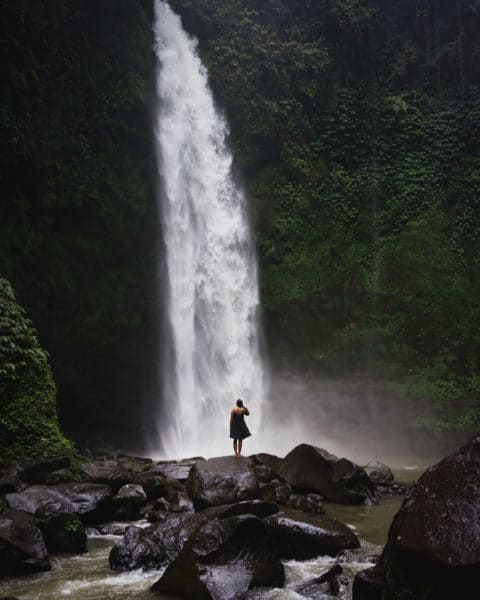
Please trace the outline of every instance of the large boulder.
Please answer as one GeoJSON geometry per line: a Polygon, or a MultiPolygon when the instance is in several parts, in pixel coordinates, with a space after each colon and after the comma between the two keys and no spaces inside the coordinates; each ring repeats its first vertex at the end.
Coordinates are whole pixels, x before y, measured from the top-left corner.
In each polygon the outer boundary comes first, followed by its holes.
{"type": "Polygon", "coordinates": [[[27,512],[42,518],[49,517],[62,513],[74,513],[79,515],[84,523],[90,524],[105,521],[112,516],[112,489],[108,486],[86,483],[76,483],[74,484],[61,484],[53,486],[40,485],[32,486],[20,493],[7,494],[5,498],[10,508],[27,512]]]}
{"type": "Polygon", "coordinates": [[[57,552],[77,554],[87,552],[87,535],[83,524],[78,515],[65,513],[64,514],[56,515],[47,520],[42,526],[47,546],[49,552],[57,552]]]}
{"type": "Polygon", "coordinates": [[[477,587],[480,565],[480,435],[459,450],[426,471],[412,489],[404,501],[390,528],[387,545],[377,566],[358,575],[354,584],[354,600],[373,600],[380,598],[387,600],[437,600],[443,598],[468,598],[477,587]]]}
{"type": "Polygon", "coordinates": [[[259,490],[259,498],[265,501],[278,503],[279,504],[286,504],[289,500],[291,493],[291,486],[285,483],[283,483],[277,480],[275,480],[261,486],[259,490]]]}
{"type": "Polygon", "coordinates": [[[163,520],[147,528],[130,527],[123,538],[113,547],[110,553],[110,567],[117,572],[126,571],[141,568],[145,570],[150,569],[157,569],[170,563],[179,553],[190,536],[200,527],[215,518],[227,518],[247,514],[262,518],[270,516],[278,511],[278,507],[274,504],[255,500],[242,502],[227,506],[212,507],[197,513],[182,513],[175,515],[165,515],[163,520]]]}
{"type": "Polygon", "coordinates": [[[275,474],[278,475],[280,467],[281,467],[283,460],[278,456],[266,453],[259,453],[252,456],[252,458],[256,465],[266,467],[275,474]]]}
{"type": "Polygon", "coordinates": [[[389,467],[383,463],[376,461],[371,461],[363,468],[371,480],[376,484],[389,484],[393,483],[394,479],[393,473],[389,467]]]}
{"type": "Polygon", "coordinates": [[[193,465],[200,461],[204,460],[202,457],[197,459],[180,461],[157,463],[153,468],[154,472],[166,478],[175,479],[181,481],[186,481],[189,475],[189,473],[193,465]]]}
{"type": "Polygon", "coordinates": [[[190,471],[187,485],[189,494],[193,500],[195,508],[199,509],[212,506],[229,504],[257,497],[258,493],[258,481],[253,470],[254,464],[252,458],[229,456],[215,458],[195,463],[190,471]]]}
{"type": "Polygon", "coordinates": [[[125,484],[118,492],[113,499],[114,503],[114,515],[116,519],[123,520],[132,520],[138,518],[140,509],[147,501],[147,496],[142,486],[138,484],[125,484]]]}
{"type": "Polygon", "coordinates": [[[7,508],[0,512],[0,576],[16,575],[48,570],[51,568],[48,559],[47,548],[42,533],[39,528],[37,520],[30,515],[20,511],[12,510],[7,508]]]}
{"type": "Polygon", "coordinates": [[[134,475],[131,482],[142,486],[148,500],[153,500],[162,497],[167,497],[171,488],[174,487],[174,483],[169,484],[165,478],[153,471],[149,471],[134,475]]]}
{"type": "Polygon", "coordinates": [[[92,483],[107,485],[111,486],[113,489],[118,490],[125,485],[132,482],[134,478],[134,473],[139,475],[142,471],[140,465],[135,472],[126,468],[126,466],[114,458],[107,458],[85,463],[81,465],[81,469],[85,477],[92,483]]]}
{"type": "Polygon", "coordinates": [[[301,444],[295,448],[285,457],[279,469],[279,473],[292,487],[298,491],[318,493],[328,501],[344,504],[358,504],[376,501],[374,485],[363,468],[344,458],[339,458],[320,448],[305,444],[301,444]]]}
{"type": "Polygon", "coordinates": [[[19,466],[18,475],[22,480],[30,484],[38,484],[45,483],[51,473],[60,469],[70,468],[71,460],[69,456],[60,456],[45,460],[30,460],[26,461],[19,466]]]}
{"type": "Polygon", "coordinates": [[[296,513],[293,518],[282,513],[277,513],[264,520],[274,540],[281,557],[287,559],[305,560],[321,555],[337,556],[342,550],[358,548],[360,544],[356,535],[345,525],[335,519],[322,515],[296,513]]]}
{"type": "Polygon", "coordinates": [[[190,600],[239,600],[249,589],[259,586],[283,587],[285,577],[283,564],[263,522],[252,514],[221,519],[214,519],[197,529],[187,542],[178,556],[169,566],[158,582],[152,586],[152,591],[190,600]]]}

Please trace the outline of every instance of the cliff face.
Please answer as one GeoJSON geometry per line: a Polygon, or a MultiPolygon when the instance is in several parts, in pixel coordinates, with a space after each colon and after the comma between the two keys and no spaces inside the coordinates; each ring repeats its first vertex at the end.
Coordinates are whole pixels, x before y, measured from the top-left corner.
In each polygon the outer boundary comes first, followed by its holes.
{"type": "Polygon", "coordinates": [[[211,83],[230,119],[234,151],[248,186],[257,233],[264,314],[270,348],[276,365],[284,366],[297,359],[302,368],[333,375],[362,374],[401,382],[401,395],[444,402],[444,421],[459,426],[478,424],[480,324],[477,301],[480,282],[479,156],[480,106],[478,51],[479,2],[388,2],[373,0],[330,0],[296,3],[279,0],[171,0],[173,7],[181,13],[186,27],[200,38],[200,51],[209,71],[211,83]],[[460,405],[465,411],[459,421],[454,413],[460,405]]]}
{"type": "Polygon", "coordinates": [[[142,400],[154,386],[153,305],[155,301],[156,217],[153,198],[154,173],[150,115],[152,80],[151,47],[151,2],[52,1],[1,2],[2,53],[4,66],[0,107],[2,201],[0,208],[0,272],[12,281],[20,301],[37,326],[42,343],[50,353],[59,390],[60,414],[68,430],[90,435],[109,430],[120,439],[141,426],[142,400]]]}

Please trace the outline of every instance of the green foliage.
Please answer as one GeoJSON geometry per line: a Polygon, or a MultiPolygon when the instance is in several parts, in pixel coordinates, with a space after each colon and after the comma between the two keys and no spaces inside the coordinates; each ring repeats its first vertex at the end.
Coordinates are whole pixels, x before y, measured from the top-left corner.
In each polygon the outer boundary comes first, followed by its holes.
{"type": "Polygon", "coordinates": [[[46,354],[41,348],[36,337],[36,333],[21,307],[17,304],[10,284],[4,279],[0,277],[0,395],[1,403],[0,426],[0,453],[1,461],[6,463],[20,457],[48,458],[66,452],[73,452],[73,446],[61,433],[58,426],[56,407],[56,389],[46,354]]]}

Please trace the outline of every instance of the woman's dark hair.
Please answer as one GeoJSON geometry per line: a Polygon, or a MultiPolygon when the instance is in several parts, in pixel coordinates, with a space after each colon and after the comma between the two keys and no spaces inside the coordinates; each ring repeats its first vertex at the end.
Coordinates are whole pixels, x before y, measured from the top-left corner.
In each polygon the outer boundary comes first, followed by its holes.
{"type": "Polygon", "coordinates": [[[236,403],[237,407],[243,407],[243,401],[241,399],[237,399],[236,403]]]}

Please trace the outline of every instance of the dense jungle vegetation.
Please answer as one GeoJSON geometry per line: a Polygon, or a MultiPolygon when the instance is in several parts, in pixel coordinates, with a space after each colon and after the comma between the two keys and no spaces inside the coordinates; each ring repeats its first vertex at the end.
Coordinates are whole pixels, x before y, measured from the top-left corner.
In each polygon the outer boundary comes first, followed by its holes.
{"type": "MultiPolygon", "coordinates": [[[[228,115],[237,166],[248,190],[258,244],[264,317],[269,351],[277,368],[291,364],[319,375],[376,377],[391,382],[399,394],[439,403],[442,417],[430,426],[473,429],[480,424],[480,64],[480,0],[206,0],[170,0],[189,30],[197,36],[217,99],[228,115]]],[[[10,280],[50,356],[59,392],[59,413],[68,430],[90,435],[109,429],[112,440],[134,436],[141,419],[148,423],[149,398],[155,397],[158,226],[154,200],[155,172],[151,129],[152,89],[152,3],[148,0],[18,0],[0,0],[1,51],[4,63],[0,101],[0,171],[2,195],[0,209],[0,274],[10,280]]]]}
{"type": "Polygon", "coordinates": [[[480,4],[478,0],[443,2],[436,0],[307,0],[172,0],[171,4],[182,13],[186,27],[200,37],[200,49],[219,101],[228,111],[235,154],[245,176],[256,219],[264,312],[270,348],[277,362],[289,364],[295,356],[303,367],[331,375],[360,373],[393,381],[398,392],[424,401],[431,398],[442,406],[438,427],[475,428],[480,422],[480,159],[480,4]]]}

